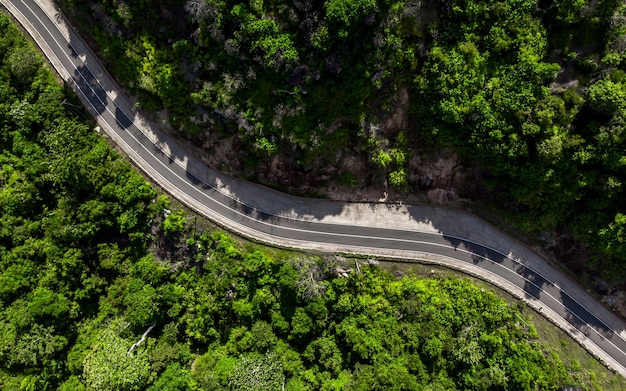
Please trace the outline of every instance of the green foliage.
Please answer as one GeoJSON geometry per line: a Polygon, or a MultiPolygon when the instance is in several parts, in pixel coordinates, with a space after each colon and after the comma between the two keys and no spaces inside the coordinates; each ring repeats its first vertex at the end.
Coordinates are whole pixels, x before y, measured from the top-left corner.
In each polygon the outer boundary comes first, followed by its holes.
{"type": "Polygon", "coordinates": [[[262,151],[263,151],[269,155],[271,155],[275,154],[278,150],[278,146],[274,143],[273,143],[266,138],[262,137],[257,140],[258,149],[262,151]]]}
{"type": "Polygon", "coordinates": [[[557,10],[557,20],[562,21],[569,23],[577,22],[581,16],[581,12],[585,7],[590,5],[588,0],[558,0],[553,3],[557,10]]]}
{"type": "Polygon", "coordinates": [[[90,352],[86,355],[83,367],[85,382],[88,388],[95,391],[116,390],[125,391],[144,390],[150,379],[150,366],[146,349],[140,348],[127,354],[132,342],[119,336],[124,327],[120,318],[111,322],[96,338],[96,343],[91,347],[90,352]]]}
{"type": "MultiPolygon", "coordinates": [[[[0,327],[3,339],[0,354],[1,369],[24,375],[20,386],[12,389],[52,389],[63,382],[64,389],[81,389],[81,382],[75,377],[66,381],[66,358],[77,337],[76,323],[98,310],[95,306],[107,283],[107,270],[123,270],[123,264],[129,255],[143,248],[144,244],[137,241],[148,229],[152,211],[148,208],[155,196],[154,190],[93,131],[75,118],[76,111],[66,111],[63,101],[74,102],[42,66],[40,59],[3,14],[0,18],[0,39],[3,50],[0,60],[0,76],[3,88],[0,97],[0,266],[0,327]]],[[[126,303],[129,308],[136,308],[133,298],[140,304],[144,297],[129,296],[126,303]]],[[[149,311],[159,310],[151,302],[149,311]]]]}
{"type": "MultiPolygon", "coordinates": [[[[221,231],[194,232],[185,213],[176,211],[164,217],[169,203],[97,136],[59,103],[71,99],[43,69],[22,73],[6,59],[25,43],[6,17],[0,16],[0,273],[0,388],[8,390],[208,390],[289,389],[434,389],[455,390],[510,389],[521,390],[552,389],[574,382],[559,358],[537,340],[537,334],[519,312],[491,292],[459,279],[406,277],[400,280],[376,268],[363,267],[346,278],[336,277],[336,259],[286,259],[250,244],[244,246],[221,231]]],[[[592,132],[608,159],[598,160],[595,150],[579,150],[579,159],[606,165],[617,174],[600,181],[616,200],[620,194],[619,170],[623,163],[615,152],[621,141],[614,124],[603,123],[601,132],[592,132]]],[[[388,155],[387,167],[401,183],[407,159],[406,139],[401,133],[388,143],[376,138],[376,147],[388,155]]],[[[170,76],[155,44],[141,40],[150,60],[143,73],[158,84],[167,84],[170,76]]],[[[155,2],[114,3],[120,25],[143,9],[146,16],[156,15],[155,2]]],[[[620,251],[613,245],[622,241],[624,217],[616,213],[601,234],[609,251],[620,251]]],[[[481,66],[480,45],[455,46],[461,66],[481,66]]],[[[572,146],[561,132],[562,145],[544,147],[546,158],[572,146]]],[[[252,6],[254,16],[277,5],[265,2],[252,6]]],[[[554,100],[543,107],[559,107],[562,103],[554,100]]],[[[620,119],[619,110],[606,114],[620,119]]],[[[621,83],[617,73],[610,82],[621,83]]],[[[362,103],[361,91],[353,99],[362,103]]],[[[576,99],[563,99],[563,107],[576,99]]]]}
{"type": "Polygon", "coordinates": [[[602,79],[590,86],[588,93],[588,101],[591,107],[594,109],[604,113],[611,114],[619,110],[623,110],[626,106],[626,84],[622,83],[616,83],[609,79],[602,79]]]}
{"type": "Polygon", "coordinates": [[[399,190],[406,190],[408,187],[408,181],[407,176],[405,171],[401,168],[401,169],[394,171],[389,174],[389,182],[394,189],[399,190]]]}
{"type": "Polygon", "coordinates": [[[20,84],[27,87],[31,82],[32,83],[35,76],[41,66],[41,61],[37,53],[32,48],[23,46],[14,48],[10,54],[6,57],[6,63],[12,73],[20,84]]]}
{"type": "Polygon", "coordinates": [[[335,30],[338,37],[343,39],[347,38],[357,24],[361,22],[366,17],[376,12],[376,0],[328,0],[324,2],[324,7],[326,15],[326,25],[335,30]]]}
{"type": "Polygon", "coordinates": [[[386,168],[392,161],[392,159],[390,155],[386,152],[382,150],[378,150],[372,158],[375,164],[376,164],[382,168],[386,168]]]}
{"type": "Polygon", "coordinates": [[[155,381],[151,387],[146,390],[150,391],[192,391],[191,380],[191,376],[189,371],[181,367],[180,363],[175,363],[168,366],[158,379],[155,381]]]}
{"type": "Polygon", "coordinates": [[[86,391],[86,387],[85,386],[78,377],[74,376],[72,376],[62,384],[60,386],[58,390],[61,391],[86,391]]]}
{"type": "Polygon", "coordinates": [[[186,217],[182,211],[177,211],[179,212],[169,214],[163,222],[162,227],[166,235],[170,236],[182,233],[186,221],[186,217]]]}
{"type": "Polygon", "coordinates": [[[194,363],[192,375],[194,379],[203,390],[217,390],[226,389],[228,382],[228,377],[233,370],[237,362],[236,358],[229,357],[225,354],[224,349],[218,349],[210,351],[197,358],[194,363]]]}
{"type": "MultiPolygon", "coordinates": [[[[615,217],[613,222],[609,223],[607,227],[600,230],[599,233],[601,244],[604,248],[606,254],[610,257],[620,258],[626,250],[626,215],[618,213],[615,217]]],[[[623,264],[618,264],[612,268],[614,273],[618,276],[622,275],[626,271],[623,264]]]]}
{"type": "Polygon", "coordinates": [[[284,380],[283,371],[279,361],[274,354],[269,354],[264,356],[258,355],[245,355],[239,358],[229,374],[228,384],[231,390],[238,391],[250,391],[261,390],[276,391],[280,390],[284,380]]]}
{"type": "MultiPolygon", "coordinates": [[[[327,288],[313,297],[300,297],[294,302],[293,290],[298,281],[291,279],[289,285],[281,285],[282,275],[290,274],[292,269],[258,253],[246,254],[223,235],[213,235],[219,250],[213,253],[214,260],[205,264],[202,275],[182,274],[178,283],[189,287],[184,290],[191,292],[195,285],[205,286],[204,297],[194,293],[188,307],[204,306],[185,327],[197,329],[199,318],[216,333],[221,329],[223,334],[215,339],[208,352],[197,359],[193,366],[193,377],[203,389],[259,389],[280,389],[283,380],[289,387],[304,388],[344,387],[350,389],[413,389],[440,384],[446,389],[482,389],[495,385],[515,389],[551,388],[569,381],[568,375],[557,357],[535,353],[539,347],[532,330],[519,323],[519,313],[491,293],[462,280],[405,278],[398,280],[379,270],[367,268],[349,278],[322,281],[327,288]],[[290,323],[288,333],[273,322],[276,310],[290,323]],[[254,310],[260,301],[271,310],[254,310]],[[215,300],[227,300],[220,311],[215,300]],[[272,300],[260,299],[271,292],[272,300]],[[228,341],[219,347],[219,340],[228,341]]],[[[200,345],[205,342],[187,331],[200,345]]]]}
{"type": "Polygon", "coordinates": [[[350,172],[343,172],[339,177],[339,183],[342,185],[351,187],[355,187],[357,186],[359,182],[359,178],[354,174],[350,172]]]}

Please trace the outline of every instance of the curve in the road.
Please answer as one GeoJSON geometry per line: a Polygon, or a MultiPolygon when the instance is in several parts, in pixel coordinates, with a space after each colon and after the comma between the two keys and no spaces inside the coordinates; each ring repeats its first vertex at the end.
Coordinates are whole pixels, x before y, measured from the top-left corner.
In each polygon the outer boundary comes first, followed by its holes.
{"type": "MultiPolygon", "coordinates": [[[[118,88],[86,46],[70,28],[65,32],[59,27],[65,23],[62,14],[52,16],[34,4],[19,0],[1,0],[32,35],[58,71],[77,93],[98,122],[139,167],[170,193],[192,208],[222,225],[249,237],[275,244],[300,248],[404,258],[428,257],[447,260],[445,264],[462,262],[488,281],[503,280],[507,284],[499,284],[530,302],[577,339],[593,353],[626,378],[626,340],[623,336],[625,325],[573,283],[533,254],[517,249],[522,256],[515,256],[507,249],[520,247],[511,239],[490,243],[490,234],[503,236],[490,226],[476,226],[483,234],[479,241],[471,238],[476,233],[454,234],[455,228],[434,230],[398,229],[353,221],[346,223],[336,219],[332,222],[323,221],[328,215],[341,215],[347,204],[297,199],[226,177],[219,177],[194,158],[187,156],[180,146],[148,125],[136,115],[129,101],[121,94],[113,94],[118,88]]],[[[445,211],[449,215],[461,220],[471,218],[459,212],[445,211]]],[[[425,207],[418,207],[436,216],[441,213],[425,207]]],[[[473,224],[486,224],[474,218],[473,224]]],[[[417,207],[405,207],[411,212],[417,207]]],[[[440,227],[446,224],[438,220],[440,227]]]]}

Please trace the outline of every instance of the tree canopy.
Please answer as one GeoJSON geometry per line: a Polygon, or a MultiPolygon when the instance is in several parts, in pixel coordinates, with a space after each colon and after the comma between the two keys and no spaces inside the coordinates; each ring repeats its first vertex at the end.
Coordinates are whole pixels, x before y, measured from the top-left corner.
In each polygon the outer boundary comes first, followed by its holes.
{"type": "MultiPolygon", "coordinates": [[[[161,1],[63,0],[67,10],[99,46],[115,75],[139,98],[140,106],[154,112],[165,109],[175,134],[195,144],[217,168],[303,195],[324,195],[337,189],[392,188],[400,197],[417,194],[434,186],[456,191],[463,197],[498,205],[517,226],[536,235],[554,231],[573,238],[589,252],[588,272],[621,282],[625,276],[623,252],[614,252],[611,231],[617,216],[624,213],[623,195],[624,167],[622,130],[626,111],[625,85],[626,9],[621,1],[451,0],[446,2],[378,0],[259,0],[251,1],[175,0],[161,1]],[[422,164],[434,155],[445,158],[453,151],[475,182],[433,177],[422,164]]],[[[7,57],[18,79],[29,80],[36,64],[29,53],[15,52],[7,57]]]]}
{"type": "MultiPolygon", "coordinates": [[[[517,305],[510,304],[490,290],[459,278],[406,276],[400,279],[377,267],[363,266],[341,277],[336,266],[343,260],[335,256],[315,257],[245,243],[207,225],[197,217],[175,209],[95,132],[84,111],[75,109],[76,99],[59,85],[7,16],[0,15],[0,260],[0,390],[153,390],[294,390],[483,389],[554,390],[569,383],[599,389],[601,383],[623,389],[625,380],[608,374],[600,376],[554,354],[554,348],[540,342],[534,326],[517,305]],[[37,66],[23,68],[11,57],[19,50],[37,66]]],[[[611,242],[622,241],[623,216],[618,216],[603,235],[611,242]]],[[[397,164],[400,154],[392,152],[397,164]]]]}

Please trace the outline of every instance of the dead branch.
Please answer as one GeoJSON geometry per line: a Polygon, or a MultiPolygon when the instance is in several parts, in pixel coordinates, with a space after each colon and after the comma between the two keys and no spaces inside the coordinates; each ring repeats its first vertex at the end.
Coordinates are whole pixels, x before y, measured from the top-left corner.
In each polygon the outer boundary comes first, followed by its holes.
{"type": "Polygon", "coordinates": [[[129,349],[127,353],[127,355],[131,355],[129,354],[142,343],[146,340],[147,336],[151,330],[155,327],[155,324],[153,324],[142,334],[141,339],[132,345],[129,349]]]}

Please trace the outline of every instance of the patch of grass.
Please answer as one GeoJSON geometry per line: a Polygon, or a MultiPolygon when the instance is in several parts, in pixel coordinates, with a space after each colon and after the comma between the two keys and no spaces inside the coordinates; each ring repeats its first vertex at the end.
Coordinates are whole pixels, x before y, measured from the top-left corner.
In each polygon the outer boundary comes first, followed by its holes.
{"type": "Polygon", "coordinates": [[[626,379],[610,371],[606,367],[563,331],[541,316],[529,308],[524,308],[523,314],[531,320],[537,331],[540,341],[550,346],[553,350],[563,361],[576,383],[584,390],[626,390],[626,379]]]}

